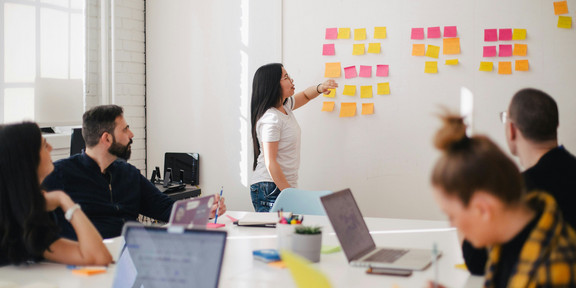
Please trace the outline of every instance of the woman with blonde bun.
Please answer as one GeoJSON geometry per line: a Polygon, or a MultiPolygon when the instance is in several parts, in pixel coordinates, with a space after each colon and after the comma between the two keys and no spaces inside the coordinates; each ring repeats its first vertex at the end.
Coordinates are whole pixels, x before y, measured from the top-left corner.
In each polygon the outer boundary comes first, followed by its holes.
{"type": "Polygon", "coordinates": [[[474,247],[487,247],[489,251],[484,287],[576,287],[576,233],[562,218],[554,198],[544,192],[537,192],[526,194],[518,167],[500,149],[495,143],[485,136],[468,137],[462,117],[446,113],[441,116],[444,125],[438,131],[434,139],[434,145],[443,153],[436,163],[431,176],[435,199],[450,221],[474,247]]]}

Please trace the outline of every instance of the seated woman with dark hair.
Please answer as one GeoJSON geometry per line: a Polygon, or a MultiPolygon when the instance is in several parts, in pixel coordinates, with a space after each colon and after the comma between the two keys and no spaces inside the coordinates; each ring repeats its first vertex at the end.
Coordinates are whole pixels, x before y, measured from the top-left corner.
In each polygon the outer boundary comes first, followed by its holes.
{"type": "Polygon", "coordinates": [[[45,259],[56,262],[77,265],[106,265],[112,263],[112,257],[104,244],[100,235],[78,205],[73,202],[67,194],[62,191],[47,193],[41,189],[40,184],[46,176],[52,172],[53,168],[50,153],[52,148],[42,136],[39,127],[34,123],[22,123],[0,126],[0,265],[29,263],[45,259]],[[51,217],[50,212],[60,207],[66,214],[66,218],[73,226],[78,236],[78,242],[59,237],[59,229],[51,217]]]}
{"type": "Polygon", "coordinates": [[[484,136],[467,137],[462,117],[447,114],[443,117],[444,125],[436,134],[435,145],[442,153],[433,170],[431,180],[434,190],[435,199],[450,221],[475,248],[488,247],[489,251],[485,283],[485,287],[576,287],[576,232],[564,221],[553,197],[543,192],[526,193],[520,173],[515,164],[488,138],[484,136]]]}

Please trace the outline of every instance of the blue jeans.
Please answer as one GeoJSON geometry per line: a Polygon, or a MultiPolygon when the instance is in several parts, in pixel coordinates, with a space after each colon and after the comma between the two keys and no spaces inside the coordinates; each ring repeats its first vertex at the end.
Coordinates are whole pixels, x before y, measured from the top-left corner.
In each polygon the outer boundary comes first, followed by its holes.
{"type": "Polygon", "coordinates": [[[251,192],[251,196],[253,205],[256,212],[269,212],[279,194],[281,192],[273,182],[261,182],[250,185],[251,192]]]}

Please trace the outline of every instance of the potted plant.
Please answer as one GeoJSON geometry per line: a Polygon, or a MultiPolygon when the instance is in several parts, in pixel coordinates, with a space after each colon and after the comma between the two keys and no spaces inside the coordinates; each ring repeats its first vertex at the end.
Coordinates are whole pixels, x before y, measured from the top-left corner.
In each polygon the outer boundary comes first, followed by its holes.
{"type": "Polygon", "coordinates": [[[294,253],[296,253],[312,262],[319,262],[322,242],[322,232],[321,227],[317,226],[302,226],[296,228],[293,236],[292,243],[292,249],[294,253]]]}

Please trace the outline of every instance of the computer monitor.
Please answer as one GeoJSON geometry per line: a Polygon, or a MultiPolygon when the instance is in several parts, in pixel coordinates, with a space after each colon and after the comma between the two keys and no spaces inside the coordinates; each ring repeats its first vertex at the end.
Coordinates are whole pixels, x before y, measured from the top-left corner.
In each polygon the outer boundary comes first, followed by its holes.
{"type": "Polygon", "coordinates": [[[85,143],[82,134],[82,128],[75,128],[72,130],[71,139],[70,152],[70,156],[81,153],[85,148],[85,143]]]}
{"type": "Polygon", "coordinates": [[[164,176],[168,168],[171,168],[172,174],[171,172],[172,181],[176,182],[180,181],[180,170],[184,170],[184,176],[183,183],[194,185],[199,185],[199,153],[189,153],[168,152],[165,153],[164,170],[164,176]]]}

